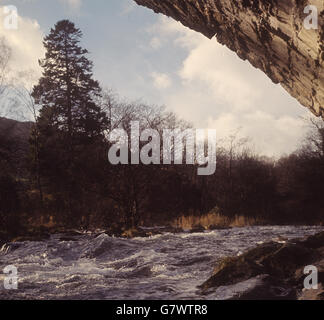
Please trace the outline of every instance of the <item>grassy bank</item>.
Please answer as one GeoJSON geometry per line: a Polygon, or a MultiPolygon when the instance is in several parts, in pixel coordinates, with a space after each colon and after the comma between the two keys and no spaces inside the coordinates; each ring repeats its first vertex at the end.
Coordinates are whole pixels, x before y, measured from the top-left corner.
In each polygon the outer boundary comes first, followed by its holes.
{"type": "Polygon", "coordinates": [[[227,217],[222,215],[218,213],[211,213],[201,216],[192,216],[194,215],[186,216],[182,216],[176,219],[172,222],[172,226],[176,228],[181,228],[185,230],[190,230],[198,226],[200,226],[206,229],[220,228],[235,227],[241,227],[259,225],[264,225],[268,223],[265,220],[247,217],[241,216],[236,216],[232,218],[227,217]]]}

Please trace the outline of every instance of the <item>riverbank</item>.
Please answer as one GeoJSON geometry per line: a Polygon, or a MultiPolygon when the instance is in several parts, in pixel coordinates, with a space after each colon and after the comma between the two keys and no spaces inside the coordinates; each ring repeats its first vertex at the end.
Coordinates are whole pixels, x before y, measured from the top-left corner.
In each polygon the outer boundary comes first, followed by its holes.
{"type": "MultiPolygon", "coordinates": [[[[81,228],[71,228],[58,224],[54,223],[52,217],[46,223],[42,217],[33,221],[26,225],[21,225],[17,228],[16,232],[11,234],[4,230],[0,230],[0,244],[6,242],[29,241],[39,241],[47,239],[53,234],[65,234],[68,236],[72,234],[97,233],[105,233],[110,236],[115,237],[127,238],[142,237],[148,237],[167,232],[175,234],[185,232],[193,233],[234,228],[241,228],[254,226],[291,225],[302,226],[307,224],[302,222],[293,224],[275,221],[267,221],[263,219],[237,215],[232,217],[229,217],[219,214],[217,210],[204,215],[183,215],[171,221],[157,220],[154,222],[150,221],[142,221],[138,227],[127,228],[121,223],[114,222],[109,225],[104,227],[99,225],[94,224],[87,229],[81,228]]],[[[321,225],[321,222],[308,225],[321,225]]]]}
{"type": "MultiPolygon", "coordinates": [[[[91,234],[95,235],[104,233],[112,237],[125,238],[129,239],[134,238],[146,238],[165,233],[170,233],[174,234],[183,233],[199,233],[217,230],[224,230],[234,228],[242,228],[256,226],[262,226],[281,225],[279,224],[271,224],[260,220],[238,216],[231,218],[225,217],[218,214],[210,214],[201,216],[183,216],[163,226],[150,226],[146,227],[142,226],[128,228],[120,224],[114,223],[105,229],[93,227],[87,230],[74,228],[69,228],[51,223],[47,224],[34,224],[30,226],[21,227],[16,233],[11,234],[6,231],[0,230],[0,245],[7,242],[41,241],[49,239],[51,235],[58,234],[65,235],[66,238],[84,234],[91,234]]],[[[289,226],[289,224],[282,224],[282,226],[289,226]]],[[[297,227],[299,224],[295,224],[297,227]]],[[[304,226],[304,224],[299,225],[304,226]]]]}
{"type": "Polygon", "coordinates": [[[230,229],[232,227],[226,226],[216,226],[214,225],[206,228],[201,225],[194,225],[185,229],[178,227],[169,225],[165,226],[145,227],[139,227],[127,228],[113,224],[111,227],[104,230],[100,229],[86,230],[71,229],[58,226],[52,226],[50,227],[42,225],[27,228],[15,234],[9,234],[5,232],[0,232],[0,245],[9,242],[39,241],[43,241],[49,239],[51,235],[59,234],[62,235],[63,239],[68,239],[72,237],[84,234],[91,234],[93,235],[106,234],[111,237],[125,238],[129,239],[134,238],[146,238],[165,233],[177,234],[186,232],[191,233],[196,233],[214,230],[230,229]]]}
{"type": "Polygon", "coordinates": [[[198,226],[202,227],[207,230],[219,229],[220,228],[242,227],[253,226],[270,225],[270,222],[260,218],[248,217],[237,215],[233,217],[229,217],[219,214],[216,209],[216,212],[211,211],[210,213],[203,215],[199,216],[195,215],[183,215],[172,221],[171,225],[184,230],[188,230],[196,228],[198,226]]]}

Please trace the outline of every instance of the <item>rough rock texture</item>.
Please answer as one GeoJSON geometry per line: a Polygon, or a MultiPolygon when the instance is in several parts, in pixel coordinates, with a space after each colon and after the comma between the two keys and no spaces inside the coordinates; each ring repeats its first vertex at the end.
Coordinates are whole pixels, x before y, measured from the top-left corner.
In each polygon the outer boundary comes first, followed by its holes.
{"type": "Polygon", "coordinates": [[[203,34],[209,38],[216,36],[218,41],[237,53],[240,58],[249,61],[253,66],[262,70],[276,83],[280,83],[285,89],[303,105],[310,109],[314,114],[324,117],[324,0],[308,0],[241,0],[134,0],[139,4],[152,9],[156,12],[172,17],[188,27],[203,34]],[[308,16],[304,12],[305,7],[309,4],[315,5],[318,9],[318,16],[319,28],[315,30],[306,30],[304,26],[304,19],[308,16]]]}
{"type": "Polygon", "coordinates": [[[251,279],[256,278],[257,282],[255,287],[236,298],[253,300],[258,299],[289,299],[312,300],[324,300],[324,292],[323,288],[324,280],[324,232],[304,239],[298,239],[287,241],[271,242],[263,244],[237,257],[231,257],[223,259],[216,267],[213,274],[201,287],[203,295],[209,293],[220,286],[225,286],[239,283],[251,279]],[[303,289],[304,277],[305,279],[304,268],[306,265],[315,265],[318,269],[318,274],[319,286],[317,290],[309,290],[303,289]]]}

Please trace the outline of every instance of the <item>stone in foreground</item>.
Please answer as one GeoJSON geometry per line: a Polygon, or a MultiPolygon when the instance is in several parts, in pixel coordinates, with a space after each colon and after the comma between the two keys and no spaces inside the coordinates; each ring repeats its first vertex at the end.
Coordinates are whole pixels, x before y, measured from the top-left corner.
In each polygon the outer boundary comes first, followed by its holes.
{"type": "Polygon", "coordinates": [[[309,299],[316,300],[320,300],[324,299],[323,283],[324,267],[324,232],[301,240],[292,240],[285,243],[271,242],[263,244],[237,257],[227,258],[221,261],[215,269],[213,274],[201,287],[203,295],[216,290],[219,286],[225,286],[239,283],[255,277],[260,277],[257,285],[249,291],[236,298],[243,299],[297,299],[305,300],[309,299]],[[313,265],[318,268],[319,276],[319,288],[317,291],[311,290],[311,292],[303,289],[304,267],[308,265],[313,265]]]}

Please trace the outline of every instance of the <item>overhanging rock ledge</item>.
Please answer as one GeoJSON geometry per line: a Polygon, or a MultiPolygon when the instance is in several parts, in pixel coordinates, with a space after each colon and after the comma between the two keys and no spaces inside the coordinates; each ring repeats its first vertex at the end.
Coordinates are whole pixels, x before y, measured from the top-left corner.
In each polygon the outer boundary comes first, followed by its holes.
{"type": "Polygon", "coordinates": [[[188,27],[203,34],[209,38],[216,37],[219,42],[237,53],[240,58],[248,61],[255,67],[261,70],[269,76],[274,83],[280,83],[287,91],[303,105],[311,110],[315,115],[324,117],[324,0],[314,0],[310,2],[306,0],[134,0],[138,4],[173,18],[188,27]],[[307,30],[304,25],[304,21],[307,16],[303,11],[308,4],[314,5],[318,12],[318,29],[307,30]]]}

